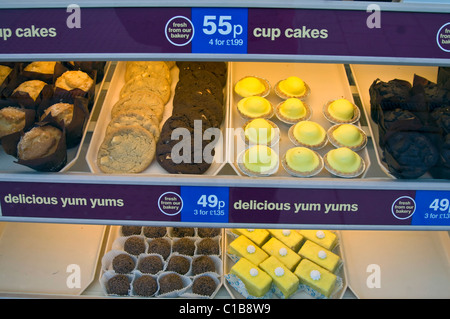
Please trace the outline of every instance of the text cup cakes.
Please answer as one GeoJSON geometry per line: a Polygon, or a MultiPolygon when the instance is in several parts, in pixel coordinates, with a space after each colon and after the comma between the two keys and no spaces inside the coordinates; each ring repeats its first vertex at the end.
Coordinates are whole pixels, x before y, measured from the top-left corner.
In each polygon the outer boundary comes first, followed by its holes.
{"type": "Polygon", "coordinates": [[[283,99],[294,98],[305,99],[310,93],[310,89],[307,83],[300,78],[296,76],[290,76],[285,79],[279,81],[274,88],[276,95],[283,99]]]}
{"type": "Polygon", "coordinates": [[[291,140],[296,146],[301,146],[316,150],[321,148],[325,146],[328,142],[326,130],[319,124],[313,121],[301,121],[294,125],[290,128],[288,133],[291,140]]]}
{"type": "Polygon", "coordinates": [[[244,118],[247,119],[264,118],[268,119],[272,117],[274,112],[274,109],[271,102],[264,97],[256,96],[252,96],[241,99],[238,103],[237,106],[238,113],[244,118]]]}
{"type": "Polygon", "coordinates": [[[282,159],[282,164],[286,171],[291,175],[297,177],[309,177],[317,175],[323,168],[323,160],[319,154],[313,150],[309,149],[305,147],[294,147],[287,150],[282,159]]]}
{"type": "Polygon", "coordinates": [[[301,100],[297,98],[288,98],[277,105],[275,109],[275,113],[278,119],[285,123],[290,124],[294,124],[300,121],[310,119],[311,115],[312,115],[312,111],[308,104],[301,100]]]}
{"type": "Polygon", "coordinates": [[[273,145],[278,142],[280,136],[280,132],[278,126],[273,122],[269,120],[261,118],[257,118],[249,121],[243,126],[244,139],[246,143],[251,145],[254,144],[273,145]]]}
{"type": "Polygon", "coordinates": [[[277,172],[279,167],[279,160],[278,155],[275,150],[265,145],[255,145],[250,147],[241,153],[238,158],[238,165],[241,171],[246,175],[255,177],[260,176],[268,176],[273,174],[277,172]]]}
{"type": "Polygon", "coordinates": [[[365,165],[364,161],[359,154],[346,147],[342,147],[331,150],[325,154],[324,158],[324,165],[327,170],[332,174],[341,177],[345,177],[349,178],[356,177],[362,174],[365,169],[365,165]]]}
{"type": "Polygon", "coordinates": [[[271,89],[270,84],[267,80],[257,76],[246,76],[238,81],[235,85],[234,90],[238,95],[242,97],[259,96],[264,97],[269,94],[271,89]]]}
{"type": "Polygon", "coordinates": [[[354,151],[358,151],[362,149],[366,146],[367,142],[367,137],[364,131],[357,126],[352,124],[345,124],[337,124],[333,126],[327,131],[327,135],[329,140],[333,146],[338,147],[347,147],[354,151]]]}
{"type": "Polygon", "coordinates": [[[323,113],[326,119],[331,122],[336,124],[345,123],[354,123],[359,120],[360,116],[360,112],[358,107],[348,100],[344,98],[340,98],[335,100],[329,101],[324,105],[323,109],[323,113]]]}

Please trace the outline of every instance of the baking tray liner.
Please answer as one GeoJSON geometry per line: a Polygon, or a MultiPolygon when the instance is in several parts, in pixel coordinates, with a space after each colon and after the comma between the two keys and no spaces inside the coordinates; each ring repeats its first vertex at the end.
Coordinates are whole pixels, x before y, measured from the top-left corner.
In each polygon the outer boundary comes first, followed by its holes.
{"type": "MultiPolygon", "coordinates": [[[[87,163],[92,173],[103,174],[97,165],[97,153],[104,139],[106,129],[111,119],[111,110],[114,105],[119,99],[120,90],[125,83],[124,79],[126,68],[126,62],[120,60],[117,64],[113,75],[100,112],[98,118],[86,156],[87,163]]],[[[222,140],[218,141],[215,147],[215,154],[213,162],[207,171],[202,175],[217,175],[226,162],[225,154],[226,136],[225,132],[228,115],[227,100],[224,101],[225,113],[224,121],[221,128],[222,132],[222,140]]],[[[172,115],[174,91],[179,78],[179,71],[176,65],[171,70],[172,83],[171,88],[172,93],[170,99],[166,105],[160,127],[161,128],[166,120],[172,115]]],[[[137,175],[171,175],[161,167],[154,159],[148,168],[137,175]]],[[[224,98],[227,99],[228,95],[227,93],[228,87],[225,87],[224,98]]]]}
{"type": "MultiPolygon", "coordinates": [[[[229,85],[230,116],[228,127],[239,130],[247,121],[240,116],[237,110],[237,104],[241,97],[236,94],[233,89],[235,83],[240,79],[246,76],[258,76],[269,81],[272,89],[266,98],[275,106],[282,101],[275,93],[273,88],[277,82],[291,76],[297,76],[304,80],[310,87],[311,93],[305,100],[313,110],[310,120],[318,123],[323,126],[326,131],[334,125],[327,120],[322,113],[323,105],[332,99],[345,98],[353,103],[353,98],[346,74],[344,65],[338,64],[292,63],[248,62],[231,62],[229,67],[232,76],[229,85]]],[[[291,125],[282,122],[274,115],[270,120],[277,124],[280,130],[280,138],[277,146],[280,160],[279,170],[271,176],[280,177],[293,177],[281,166],[281,158],[288,149],[295,146],[289,139],[288,132],[291,125]]],[[[241,136],[230,129],[228,140],[227,154],[229,162],[238,175],[244,175],[237,164],[238,156],[245,148],[240,140],[241,136]]],[[[370,166],[370,160],[367,149],[365,148],[357,152],[363,159],[365,163],[365,171],[356,178],[364,178],[370,166]]],[[[322,156],[335,147],[328,141],[326,146],[316,151],[322,156]]],[[[335,177],[324,168],[314,177],[322,177],[326,178],[335,177]]],[[[360,126],[359,122],[354,124],[360,126]]]]}

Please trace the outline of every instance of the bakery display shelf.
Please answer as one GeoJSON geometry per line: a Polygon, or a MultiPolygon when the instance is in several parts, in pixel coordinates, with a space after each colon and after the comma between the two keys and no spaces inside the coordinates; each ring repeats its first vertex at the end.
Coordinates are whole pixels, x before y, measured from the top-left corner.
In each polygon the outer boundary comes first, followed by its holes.
{"type": "MultiPolygon", "coordinates": [[[[126,61],[118,61],[115,66],[112,77],[107,89],[106,94],[101,106],[95,125],[86,155],[86,161],[91,172],[95,174],[103,174],[97,164],[97,153],[105,137],[105,133],[108,125],[111,120],[111,110],[115,104],[119,99],[121,89],[125,83],[126,61]]],[[[226,163],[222,160],[225,156],[226,136],[225,132],[226,126],[226,121],[225,119],[221,127],[223,139],[217,142],[214,149],[215,151],[213,162],[209,168],[204,174],[206,176],[213,176],[217,174],[226,163]]],[[[171,70],[171,96],[164,109],[163,117],[160,123],[160,130],[165,122],[171,115],[175,88],[179,79],[178,74],[178,67],[174,66],[171,70]]],[[[154,159],[147,169],[137,174],[142,175],[159,175],[163,176],[169,174],[154,159]]],[[[224,119],[228,118],[228,107],[226,109],[224,119]]],[[[225,93],[228,89],[226,86],[224,94],[225,99],[229,95],[225,93]]],[[[226,99],[223,105],[227,105],[226,99]]]]}
{"type": "MultiPolygon", "coordinates": [[[[271,89],[266,97],[271,103],[274,108],[284,100],[276,95],[274,88],[278,81],[283,80],[291,76],[296,76],[302,79],[310,88],[311,92],[305,101],[311,109],[312,113],[309,120],[319,124],[327,131],[334,125],[326,119],[322,111],[323,107],[329,101],[344,98],[354,103],[352,93],[343,64],[297,63],[232,62],[230,65],[232,77],[229,86],[233,88],[237,81],[247,76],[257,76],[269,81],[271,89]]],[[[237,110],[237,105],[241,97],[230,89],[230,118],[229,127],[231,136],[227,138],[229,143],[227,156],[229,164],[233,167],[238,175],[244,175],[239,166],[239,156],[245,148],[243,137],[239,132],[243,130],[244,125],[248,121],[240,116],[237,110]]],[[[279,141],[272,147],[278,154],[280,161],[279,169],[271,176],[278,177],[292,177],[281,164],[282,159],[287,150],[295,146],[288,135],[289,128],[293,125],[282,122],[274,115],[269,119],[278,126],[280,133],[279,141]]],[[[371,161],[366,147],[357,152],[365,162],[365,171],[356,178],[364,178],[371,166],[371,161]]],[[[335,148],[329,140],[326,145],[317,151],[322,157],[329,151],[335,148]]],[[[335,177],[324,168],[314,178],[333,178],[335,177]]],[[[360,126],[361,121],[357,121],[355,125],[360,126]]]]}
{"type": "MultiPolygon", "coordinates": [[[[385,82],[395,79],[405,80],[412,83],[415,74],[423,77],[435,83],[436,83],[438,71],[438,67],[424,66],[411,66],[389,65],[378,65],[356,64],[351,64],[350,66],[354,79],[356,87],[358,91],[366,118],[368,122],[368,126],[374,147],[377,162],[382,170],[389,178],[396,179],[389,170],[386,163],[383,159],[383,152],[378,143],[379,139],[378,125],[372,121],[370,114],[370,100],[369,89],[372,84],[377,78],[385,82]]],[[[430,178],[429,174],[425,174],[422,178],[430,178]]]]}
{"type": "MultiPolygon", "coordinates": [[[[350,295],[347,294],[348,278],[345,262],[344,250],[340,243],[340,231],[334,231],[338,239],[338,244],[330,250],[341,258],[342,262],[336,269],[335,274],[338,278],[338,281],[334,290],[329,299],[341,299],[346,298],[350,295]]],[[[230,274],[230,270],[240,257],[230,254],[227,250],[231,242],[239,236],[233,232],[232,229],[225,229],[224,240],[224,247],[225,247],[223,255],[224,263],[224,275],[230,274]]],[[[288,298],[293,299],[305,299],[326,298],[316,291],[299,288],[293,295],[288,298]]],[[[241,292],[235,289],[231,283],[225,278],[224,285],[232,299],[245,299],[241,292]]],[[[272,288],[270,294],[270,298],[280,299],[281,298],[285,298],[277,290],[272,288]]]]}
{"type": "MultiPolygon", "coordinates": [[[[100,83],[96,84],[95,91],[95,95],[92,109],[85,124],[82,136],[79,144],[71,148],[67,149],[67,164],[58,172],[65,173],[70,171],[72,167],[76,164],[79,158],[87,135],[93,122],[95,122],[95,110],[101,108],[101,92],[105,90],[106,76],[100,83]]],[[[0,172],[15,173],[32,173],[36,172],[32,168],[22,165],[16,163],[16,158],[10,155],[6,154],[3,148],[0,148],[0,172]]],[[[112,63],[110,62],[106,62],[104,70],[104,75],[108,74],[112,63]]]]}
{"type": "Polygon", "coordinates": [[[0,227],[0,297],[13,296],[47,298],[54,296],[71,297],[80,297],[96,278],[98,260],[101,255],[107,226],[99,225],[58,224],[36,223],[9,223],[1,222],[0,227]]]}
{"type": "Polygon", "coordinates": [[[366,299],[402,299],[406,298],[417,299],[450,299],[450,238],[448,232],[432,231],[342,231],[341,236],[341,245],[345,253],[345,267],[348,274],[348,288],[354,293],[357,298],[366,299]]]}

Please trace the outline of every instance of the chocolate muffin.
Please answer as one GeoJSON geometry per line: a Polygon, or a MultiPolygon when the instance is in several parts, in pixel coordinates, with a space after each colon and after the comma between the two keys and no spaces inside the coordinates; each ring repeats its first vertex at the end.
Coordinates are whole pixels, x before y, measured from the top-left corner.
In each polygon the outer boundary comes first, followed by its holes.
{"type": "Polygon", "coordinates": [[[150,256],[146,256],[139,259],[137,269],[143,273],[155,274],[159,272],[160,271],[162,271],[164,266],[163,261],[159,256],[152,255],[150,256]]]}
{"type": "Polygon", "coordinates": [[[217,287],[217,285],[213,278],[212,278],[208,276],[200,276],[195,279],[193,283],[192,289],[193,293],[200,295],[210,296],[213,294],[217,287]]]}
{"type": "Polygon", "coordinates": [[[175,237],[191,237],[195,235],[195,230],[194,228],[184,227],[173,227],[172,232],[172,236],[175,237]]]}
{"type": "Polygon", "coordinates": [[[204,238],[197,243],[197,254],[202,255],[218,255],[219,253],[219,246],[218,241],[215,240],[211,238],[204,238]]]}
{"type": "Polygon", "coordinates": [[[203,238],[210,237],[215,237],[219,235],[221,230],[220,228],[198,228],[197,231],[198,236],[203,238]]]}
{"type": "Polygon", "coordinates": [[[207,272],[214,272],[216,271],[214,262],[211,257],[207,256],[197,256],[192,262],[192,269],[193,275],[197,275],[200,274],[207,272]]]}
{"type": "Polygon", "coordinates": [[[173,242],[173,248],[172,248],[174,252],[177,252],[183,255],[193,256],[195,251],[195,241],[189,238],[185,237],[177,240],[173,242]]]}
{"type": "Polygon", "coordinates": [[[181,276],[175,273],[169,273],[159,278],[159,282],[160,290],[159,289],[160,294],[163,294],[182,289],[183,287],[183,282],[181,276]]]}
{"type": "Polygon", "coordinates": [[[124,225],[121,227],[121,231],[123,235],[124,236],[139,235],[141,232],[142,227],[140,226],[130,226],[124,225]]]}
{"type": "Polygon", "coordinates": [[[145,243],[143,238],[136,236],[132,236],[127,239],[124,244],[124,250],[129,253],[133,255],[138,255],[142,253],[145,253],[145,243]]]}
{"type": "Polygon", "coordinates": [[[117,273],[125,274],[126,273],[130,273],[135,267],[135,262],[133,258],[129,255],[125,253],[123,253],[114,257],[112,264],[113,270],[117,273]]]}
{"type": "Polygon", "coordinates": [[[187,258],[182,256],[172,255],[169,260],[167,266],[166,270],[169,271],[173,271],[179,273],[180,275],[184,275],[189,271],[190,267],[190,260],[187,258]]]}
{"type": "Polygon", "coordinates": [[[166,227],[159,227],[147,226],[143,228],[143,235],[149,238],[155,238],[164,237],[166,234],[166,227]]]}
{"type": "Polygon", "coordinates": [[[133,285],[134,294],[147,297],[154,295],[156,293],[158,285],[156,279],[149,275],[144,275],[134,280],[133,285]]]}
{"type": "Polygon", "coordinates": [[[126,275],[122,274],[118,274],[110,278],[107,282],[107,290],[108,294],[111,294],[124,296],[128,295],[128,294],[130,287],[130,283],[129,279],[126,275]]]}
{"type": "Polygon", "coordinates": [[[148,249],[148,253],[153,253],[160,254],[164,259],[168,258],[171,252],[171,243],[167,240],[163,238],[155,238],[149,242],[148,249]]]}

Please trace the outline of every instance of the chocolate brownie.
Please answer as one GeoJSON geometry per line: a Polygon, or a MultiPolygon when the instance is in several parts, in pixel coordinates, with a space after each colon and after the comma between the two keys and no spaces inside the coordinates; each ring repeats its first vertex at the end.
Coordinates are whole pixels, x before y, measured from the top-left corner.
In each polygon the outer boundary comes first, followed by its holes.
{"type": "Polygon", "coordinates": [[[175,89],[175,96],[180,92],[193,90],[195,89],[210,92],[220,101],[223,101],[224,94],[223,91],[223,87],[218,79],[215,75],[208,71],[204,70],[196,70],[185,74],[177,83],[175,89]]]}
{"type": "Polygon", "coordinates": [[[209,61],[180,61],[176,63],[179,69],[179,78],[184,78],[182,77],[192,71],[199,70],[205,70],[210,72],[214,74],[219,80],[222,86],[225,86],[227,79],[227,66],[225,62],[209,61]]]}

